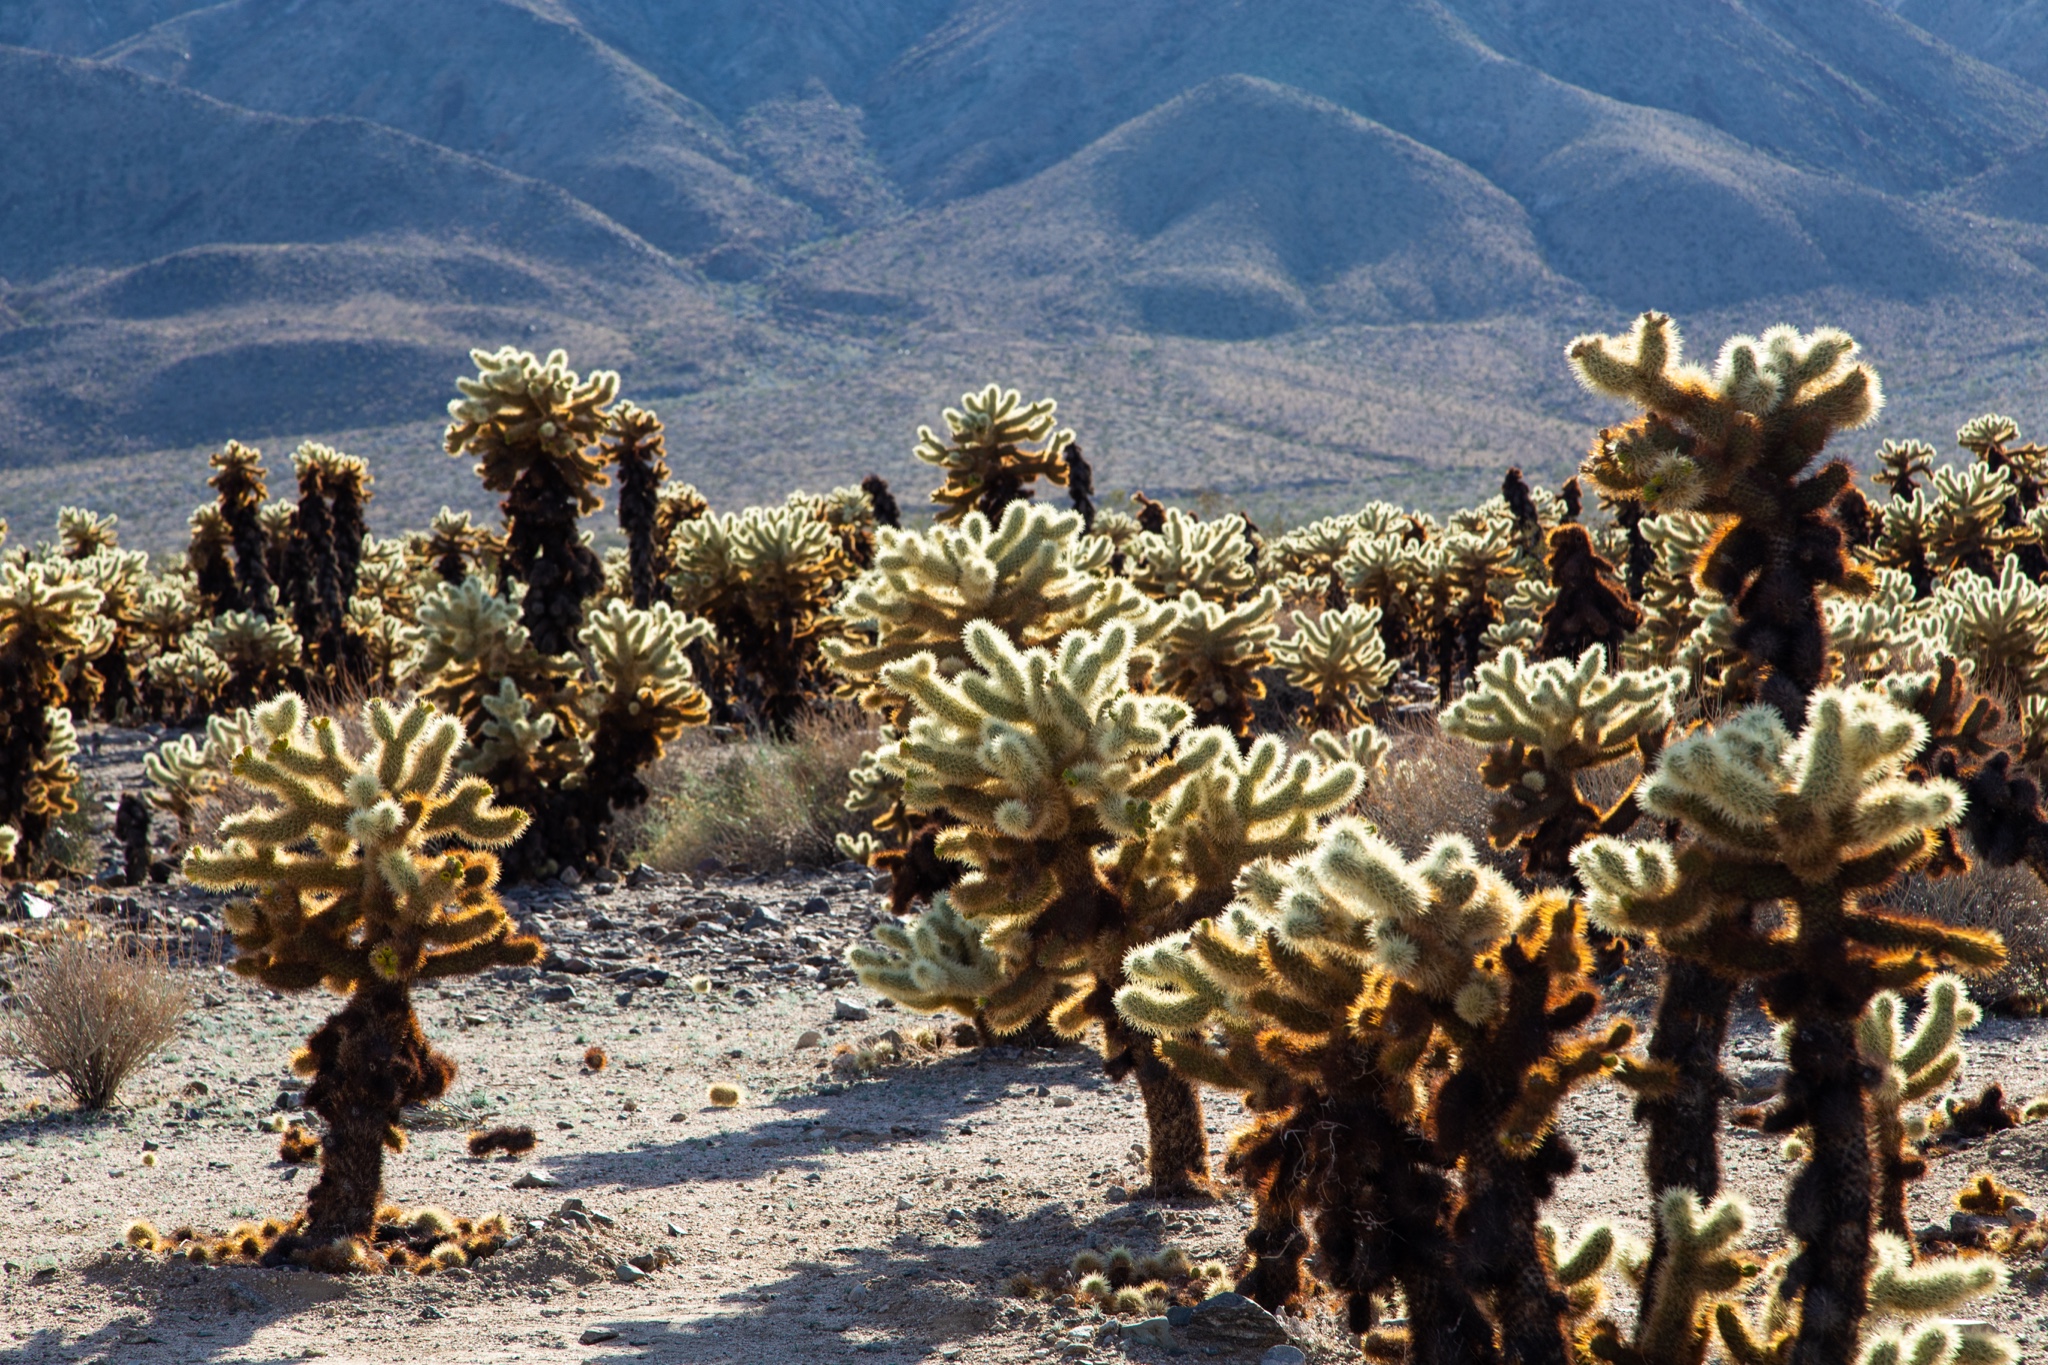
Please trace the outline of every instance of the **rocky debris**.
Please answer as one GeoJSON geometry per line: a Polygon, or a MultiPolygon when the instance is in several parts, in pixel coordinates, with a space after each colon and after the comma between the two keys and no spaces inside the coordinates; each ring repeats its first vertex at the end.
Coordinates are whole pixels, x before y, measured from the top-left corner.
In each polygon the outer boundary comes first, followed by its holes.
{"type": "Polygon", "coordinates": [[[606,1328],[588,1328],[583,1331],[578,1338],[579,1344],[587,1346],[605,1343],[617,1339],[620,1335],[618,1331],[606,1328]]]}
{"type": "Polygon", "coordinates": [[[1212,1346],[1231,1351],[1260,1351],[1289,1343],[1287,1331],[1272,1314],[1245,1296],[1232,1292],[1225,1292],[1211,1297],[1191,1309],[1183,1333],[1187,1341],[1197,1346],[1212,1346]]]}
{"type": "Polygon", "coordinates": [[[836,997],[833,1003],[833,1017],[836,1021],[855,1022],[866,1021],[870,1016],[870,1012],[865,1006],[845,997],[836,997]]]}
{"type": "Polygon", "coordinates": [[[1307,1356],[1299,1347],[1284,1344],[1271,1347],[1261,1356],[1259,1365],[1305,1365],[1307,1356]]]}
{"type": "Polygon", "coordinates": [[[555,1189],[561,1187],[562,1182],[551,1173],[541,1168],[535,1167],[524,1172],[512,1182],[511,1187],[516,1190],[539,1189],[555,1189]]]}

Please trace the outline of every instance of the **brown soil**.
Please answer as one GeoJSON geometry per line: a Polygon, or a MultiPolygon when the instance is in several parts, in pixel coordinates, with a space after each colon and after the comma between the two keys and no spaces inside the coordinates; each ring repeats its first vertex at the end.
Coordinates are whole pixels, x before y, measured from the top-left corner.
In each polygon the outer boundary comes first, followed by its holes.
{"type": "MultiPolygon", "coordinates": [[[[130,1218],[211,1229],[300,1208],[312,1170],[280,1161],[272,1118],[299,1118],[289,1052],[336,1004],[320,993],[282,997],[217,968],[217,901],[184,888],[58,887],[57,912],[110,928],[144,919],[174,930],[204,994],[178,1042],[129,1084],[122,1107],[98,1119],[70,1114],[54,1079],[10,1067],[0,1083],[0,1362],[111,1361],[651,1361],[684,1363],[987,1362],[1166,1356],[1151,1346],[1090,1347],[1073,1336],[1095,1313],[1007,1297],[1012,1275],[1052,1271],[1083,1247],[1182,1245],[1199,1259],[1236,1257],[1247,1205],[1236,1191],[1215,1204],[1153,1205],[1115,1197],[1140,1179],[1144,1125],[1135,1087],[1105,1083],[1089,1049],[916,1047],[921,1021],[846,983],[837,956],[883,909],[863,875],[799,872],[769,876],[665,877],[636,887],[518,888],[509,899],[554,950],[548,963],[420,992],[427,1035],[462,1068],[445,1101],[411,1117],[409,1150],[386,1161],[388,1199],[473,1215],[503,1211],[526,1238],[467,1272],[338,1280],[304,1272],[194,1266],[120,1248],[130,1218]],[[832,1048],[866,1043],[895,1028],[906,1057],[863,1078],[832,1069],[832,1048]],[[540,1146],[520,1159],[468,1157],[468,1133],[498,1123],[532,1125],[540,1146]],[[674,1258],[629,1284],[618,1267],[634,1257],[674,1258]],[[711,1082],[743,1086],[737,1108],[709,1105],[711,1082]],[[867,1021],[834,1020],[840,996],[869,1010],[867,1021]],[[539,1170],[559,1187],[517,1188],[519,1177],[539,1170]],[[602,1072],[583,1064],[591,1046],[608,1054],[602,1072]]],[[[1605,1087],[1576,1098],[1567,1121],[1583,1162],[1549,1213],[1568,1229],[1597,1218],[1646,1233],[1639,1139],[1621,1092],[1605,1087]]],[[[1967,1173],[1984,1167],[2036,1198],[2048,1197],[2048,1125],[2032,1125],[1935,1157],[1913,1200],[1915,1225],[1942,1218],[1967,1173]]],[[[2048,1090],[2047,1024],[1992,1018],[1972,1037],[1970,1079],[2024,1098],[2048,1090]]],[[[1733,1186],[1758,1209],[1758,1248],[1777,1248],[1776,1214],[1788,1174],[1774,1140],[1731,1128],[1724,1141],[1733,1186]]],[[[1983,1311],[2035,1351],[2048,1341],[2048,1305],[2023,1273],[1983,1311]]],[[[1767,1023],[1752,1008],[1732,1031],[1727,1064],[1739,1082],[1770,1067],[1767,1023]]],[[[1330,1315],[1289,1321],[1314,1360],[1358,1358],[1330,1315]]],[[[1214,1154],[1242,1117],[1235,1103],[1206,1095],[1214,1154]]],[[[108,737],[97,781],[130,781],[125,737],[108,737]]],[[[1648,1002],[1624,992],[1623,1007],[1644,1018],[1648,1002]]]]}

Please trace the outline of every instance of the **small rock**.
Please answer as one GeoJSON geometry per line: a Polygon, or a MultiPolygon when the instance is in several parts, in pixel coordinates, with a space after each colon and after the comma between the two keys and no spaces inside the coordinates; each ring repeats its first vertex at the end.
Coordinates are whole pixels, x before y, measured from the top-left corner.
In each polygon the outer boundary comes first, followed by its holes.
{"type": "Polygon", "coordinates": [[[562,1182],[545,1169],[533,1168],[524,1172],[512,1182],[512,1189],[556,1189],[562,1187],[562,1182]]]}
{"type": "Polygon", "coordinates": [[[579,1337],[579,1343],[586,1346],[599,1344],[617,1339],[619,1334],[616,1330],[601,1328],[590,1328],[584,1330],[579,1337]]]}
{"type": "Polygon", "coordinates": [[[1261,1356],[1259,1365],[1306,1365],[1306,1355],[1301,1349],[1290,1344],[1272,1346],[1261,1356]]]}
{"type": "Polygon", "coordinates": [[[2038,1215],[2036,1211],[2026,1205],[2016,1205],[2006,1210],[2005,1216],[2009,1224],[2016,1227],[2030,1225],[2038,1221],[2038,1215]]]}
{"type": "Polygon", "coordinates": [[[430,1304],[422,1308],[419,1316],[424,1320],[439,1320],[445,1318],[445,1314],[434,1305],[430,1304]]]}
{"type": "Polygon", "coordinates": [[[755,994],[750,988],[742,986],[734,990],[731,997],[736,1003],[751,1003],[757,998],[755,994]]]}
{"type": "Polygon", "coordinates": [[[963,1210],[956,1208],[950,1208],[944,1216],[944,1221],[950,1224],[961,1222],[967,1220],[967,1215],[963,1210]]]}
{"type": "Polygon", "coordinates": [[[224,997],[219,996],[211,992],[203,992],[201,998],[201,1003],[204,1008],[217,1008],[223,1006],[227,1003],[224,997]]]}
{"type": "Polygon", "coordinates": [[[535,993],[535,999],[542,1003],[564,1003],[575,1000],[577,996],[573,987],[567,984],[543,987],[535,993]]]}
{"type": "Polygon", "coordinates": [[[798,1037],[795,1044],[795,1050],[802,1050],[821,1046],[823,1036],[817,1029],[806,1029],[798,1037]]]}
{"type": "Polygon", "coordinates": [[[671,1221],[666,1224],[666,1233],[671,1236],[675,1236],[679,1237],[688,1235],[684,1229],[675,1222],[671,1221]]]}
{"type": "Polygon", "coordinates": [[[742,931],[756,931],[765,929],[785,927],[781,917],[765,907],[756,909],[739,927],[742,931]]]}
{"type": "Polygon", "coordinates": [[[1164,1316],[1156,1316],[1135,1321],[1124,1326],[1120,1335],[1125,1343],[1171,1350],[1178,1346],[1168,1318],[1164,1316]]]}
{"type": "Polygon", "coordinates": [[[834,999],[833,1018],[838,1021],[860,1022],[869,1019],[870,1013],[866,1007],[846,997],[838,997],[834,999]]]}
{"type": "Polygon", "coordinates": [[[1187,1330],[1191,1340],[1204,1345],[1216,1345],[1241,1350],[1260,1349],[1287,1343],[1287,1333],[1275,1317],[1250,1299],[1233,1291],[1213,1296],[1195,1306],[1187,1330]]]}
{"type": "Polygon", "coordinates": [[[871,893],[888,895],[893,889],[894,885],[893,875],[886,873],[879,873],[870,877],[868,885],[871,893]]]}
{"type": "Polygon", "coordinates": [[[1166,1315],[1168,1323],[1174,1327],[1185,1327],[1192,1321],[1194,1310],[1193,1305],[1176,1305],[1169,1307],[1166,1315]]]}
{"type": "Polygon", "coordinates": [[[582,884],[583,879],[574,866],[563,868],[558,877],[559,882],[562,886],[574,888],[582,884]]]}
{"type": "Polygon", "coordinates": [[[622,1283],[631,1284],[648,1277],[648,1272],[640,1269],[627,1261],[621,1261],[616,1268],[617,1279],[622,1283]]]}
{"type": "Polygon", "coordinates": [[[814,915],[828,913],[831,907],[829,901],[821,896],[815,896],[804,901],[801,907],[801,912],[807,915],[814,915]]]}
{"type": "Polygon", "coordinates": [[[1126,1203],[1130,1198],[1128,1189],[1121,1185],[1111,1185],[1105,1192],[1105,1196],[1108,1202],[1115,1203],[1126,1203]]]}
{"type": "Polygon", "coordinates": [[[905,1196],[899,1196],[896,1202],[896,1210],[899,1212],[910,1211],[915,1208],[914,1202],[905,1196]]]}
{"type": "Polygon", "coordinates": [[[1073,1096],[1063,1095],[1053,1097],[1052,1108],[1064,1108],[1073,1107],[1075,1102],[1073,1096]]]}
{"type": "Polygon", "coordinates": [[[21,902],[28,918],[38,920],[49,918],[56,908],[53,902],[32,893],[21,892],[21,902]]]}

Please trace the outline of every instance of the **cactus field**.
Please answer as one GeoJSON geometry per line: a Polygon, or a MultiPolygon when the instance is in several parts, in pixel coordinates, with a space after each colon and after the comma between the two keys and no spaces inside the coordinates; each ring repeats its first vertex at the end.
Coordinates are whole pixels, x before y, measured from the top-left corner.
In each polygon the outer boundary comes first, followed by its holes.
{"type": "Polygon", "coordinates": [[[1497,498],[1442,516],[1379,499],[1299,527],[1097,495],[1096,471],[1053,399],[986,384],[914,434],[929,500],[879,479],[738,510],[710,506],[656,413],[621,397],[619,376],[504,347],[454,382],[443,449],[502,501],[387,538],[369,530],[377,471],[344,451],[221,445],[182,555],[124,550],[117,519],[77,506],[0,544],[0,1260],[0,1362],[149,1358],[976,1362],[1197,1359],[1483,1365],[2003,1365],[2048,1347],[2048,814],[2048,451],[2000,414],[1971,417],[1944,443],[1858,441],[1884,390],[1849,335],[1778,327],[1692,363],[1672,318],[1650,314],[1571,344],[1557,371],[1614,406],[1574,478],[1553,489],[1504,469],[1497,498]],[[185,1017],[114,1054],[121,995],[48,969],[75,943],[106,946],[185,1017]]]}

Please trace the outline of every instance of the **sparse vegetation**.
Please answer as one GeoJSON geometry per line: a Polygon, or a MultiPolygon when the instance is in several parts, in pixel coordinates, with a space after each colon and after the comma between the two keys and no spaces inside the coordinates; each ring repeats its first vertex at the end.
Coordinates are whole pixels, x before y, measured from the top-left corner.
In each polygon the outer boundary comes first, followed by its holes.
{"type": "Polygon", "coordinates": [[[55,1075],[82,1108],[101,1111],[114,1103],[121,1088],[138,1068],[175,1038],[191,997],[190,983],[170,965],[162,946],[146,942],[67,936],[53,940],[10,969],[14,987],[0,1026],[0,1046],[10,1058],[39,1066],[55,1075]]]}

